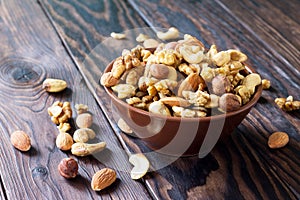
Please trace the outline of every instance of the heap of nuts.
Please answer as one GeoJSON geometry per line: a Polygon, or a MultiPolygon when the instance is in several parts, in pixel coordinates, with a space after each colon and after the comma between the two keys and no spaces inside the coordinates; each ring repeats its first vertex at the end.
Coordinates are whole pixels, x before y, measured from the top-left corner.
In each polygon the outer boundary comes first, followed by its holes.
{"type": "Polygon", "coordinates": [[[243,62],[247,61],[247,56],[238,50],[217,51],[217,47],[213,44],[208,51],[201,42],[194,37],[186,34],[183,39],[175,42],[164,43],[160,43],[154,52],[139,45],[130,50],[125,49],[119,57],[113,62],[111,71],[103,74],[100,81],[103,86],[110,87],[117,94],[118,98],[122,99],[132,106],[151,112],[168,116],[189,117],[204,117],[210,115],[212,109],[223,112],[229,112],[237,110],[243,105],[248,103],[251,99],[256,90],[256,86],[261,85],[261,79],[259,75],[255,73],[248,73],[243,62]]]}

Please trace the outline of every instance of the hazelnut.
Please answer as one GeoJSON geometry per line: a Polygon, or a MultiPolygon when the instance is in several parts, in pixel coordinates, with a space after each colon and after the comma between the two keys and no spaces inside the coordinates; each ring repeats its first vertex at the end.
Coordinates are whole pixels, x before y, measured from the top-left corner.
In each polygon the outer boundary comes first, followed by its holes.
{"type": "Polygon", "coordinates": [[[150,72],[152,76],[158,79],[163,79],[167,78],[169,73],[169,69],[168,66],[167,66],[163,64],[152,64],[150,67],[150,72]]]}
{"type": "Polygon", "coordinates": [[[231,93],[226,93],[222,95],[219,100],[219,106],[222,111],[229,112],[234,111],[239,109],[241,105],[238,96],[235,95],[231,93]]]}
{"type": "Polygon", "coordinates": [[[58,170],[61,175],[62,176],[68,179],[71,178],[75,178],[77,176],[78,172],[78,165],[77,161],[72,158],[66,158],[62,159],[58,166],[58,170]]]}
{"type": "Polygon", "coordinates": [[[76,119],[76,125],[80,128],[88,128],[92,125],[93,121],[93,118],[91,114],[89,113],[81,113],[83,114],[79,114],[76,119]]]}
{"type": "Polygon", "coordinates": [[[59,132],[61,133],[57,136],[56,141],[56,146],[60,149],[64,151],[69,150],[70,150],[74,142],[73,143],[73,139],[71,135],[65,132],[59,132]]]}
{"type": "Polygon", "coordinates": [[[225,76],[219,75],[215,77],[212,80],[212,87],[213,93],[217,95],[221,95],[225,93],[227,93],[231,91],[231,84],[227,77],[225,76]]]}

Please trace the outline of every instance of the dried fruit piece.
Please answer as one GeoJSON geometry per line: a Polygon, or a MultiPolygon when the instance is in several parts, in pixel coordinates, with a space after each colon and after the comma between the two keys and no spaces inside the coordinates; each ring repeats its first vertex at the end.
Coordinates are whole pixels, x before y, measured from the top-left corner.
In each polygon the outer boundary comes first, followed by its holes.
{"type": "Polygon", "coordinates": [[[44,80],[43,84],[43,88],[48,92],[60,92],[64,90],[66,87],[67,89],[67,85],[66,81],[58,79],[56,79],[48,78],[44,80]]]}
{"type": "Polygon", "coordinates": [[[94,139],[96,136],[95,132],[92,129],[88,128],[81,128],[79,129],[78,129],[74,132],[73,137],[74,141],[77,142],[87,142],[91,139],[94,139]]]}
{"type": "Polygon", "coordinates": [[[77,161],[72,158],[66,158],[62,159],[58,166],[58,170],[61,175],[62,176],[68,179],[77,177],[78,171],[78,165],[77,161]]]}
{"type": "Polygon", "coordinates": [[[79,114],[76,119],[76,125],[80,128],[89,128],[93,123],[93,118],[91,114],[89,113],[81,113],[83,114],[79,114]]]}
{"type": "Polygon", "coordinates": [[[30,137],[23,131],[19,130],[14,132],[13,132],[10,137],[11,142],[14,147],[21,151],[28,151],[31,147],[31,142],[30,137]]]}
{"type": "Polygon", "coordinates": [[[72,145],[71,150],[72,154],[78,156],[85,156],[102,151],[106,147],[106,143],[105,142],[101,142],[93,144],[90,144],[81,142],[77,142],[72,145]]]}
{"type": "Polygon", "coordinates": [[[74,142],[73,143],[73,139],[72,136],[68,133],[64,132],[60,132],[57,137],[56,140],[56,146],[60,149],[64,151],[69,150],[70,150],[74,142]]]}
{"type": "Polygon", "coordinates": [[[140,153],[136,154],[132,154],[129,158],[129,162],[134,166],[130,173],[131,174],[131,178],[135,180],[141,178],[147,173],[150,166],[150,164],[148,160],[145,156],[144,154],[140,153]]]}
{"type": "Polygon", "coordinates": [[[124,132],[131,135],[132,133],[133,135],[133,131],[132,130],[122,118],[119,119],[117,124],[120,129],[124,132]]]}
{"type": "Polygon", "coordinates": [[[287,133],[283,132],[275,132],[269,136],[268,141],[268,146],[273,149],[278,148],[284,147],[289,141],[289,137],[287,133]]]}
{"type": "Polygon", "coordinates": [[[116,178],[117,178],[115,170],[108,168],[103,168],[95,173],[92,178],[91,184],[91,188],[95,191],[99,191],[104,189],[111,185],[111,184],[115,182],[116,178]]]}

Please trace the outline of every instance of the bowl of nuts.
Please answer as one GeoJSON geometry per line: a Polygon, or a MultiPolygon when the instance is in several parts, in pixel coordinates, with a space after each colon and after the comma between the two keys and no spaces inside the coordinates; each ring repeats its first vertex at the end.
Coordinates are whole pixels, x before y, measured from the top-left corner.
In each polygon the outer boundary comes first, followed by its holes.
{"type": "Polygon", "coordinates": [[[207,50],[197,38],[185,34],[184,39],[173,42],[159,44],[155,49],[148,49],[138,46],[130,50],[124,50],[121,55],[108,65],[101,77],[100,83],[104,86],[105,90],[112,100],[112,104],[119,115],[142,141],[154,151],[168,155],[185,156],[198,155],[202,157],[209,153],[218,141],[227,138],[242,121],[259,99],[262,93],[261,78],[251,67],[245,64],[248,56],[237,50],[231,49],[219,52],[214,44],[207,50]]]}

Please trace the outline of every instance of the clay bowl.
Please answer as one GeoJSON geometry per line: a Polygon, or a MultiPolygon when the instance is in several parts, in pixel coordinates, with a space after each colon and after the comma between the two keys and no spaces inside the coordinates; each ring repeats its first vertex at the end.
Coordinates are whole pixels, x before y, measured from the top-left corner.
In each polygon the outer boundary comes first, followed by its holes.
{"type": "MultiPolygon", "coordinates": [[[[115,95],[111,88],[105,87],[105,90],[112,100],[112,104],[118,115],[129,125],[139,139],[140,138],[151,149],[159,153],[177,156],[192,156],[196,155],[200,157],[206,156],[212,149],[219,140],[223,140],[229,137],[234,130],[242,121],[250,111],[252,107],[256,104],[262,93],[262,85],[257,86],[256,91],[251,100],[246,105],[242,106],[239,110],[227,113],[211,116],[199,118],[168,117],[148,112],[129,105],[115,95]]],[[[110,72],[113,63],[110,63],[105,70],[105,72],[110,72]]],[[[251,67],[247,66],[246,68],[249,74],[255,72],[251,67]]]]}

